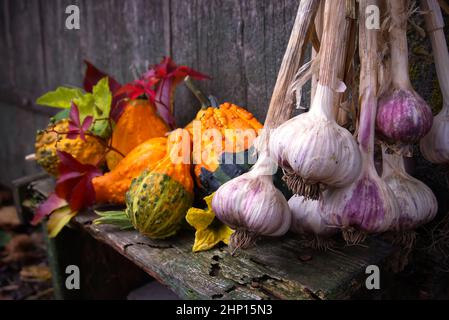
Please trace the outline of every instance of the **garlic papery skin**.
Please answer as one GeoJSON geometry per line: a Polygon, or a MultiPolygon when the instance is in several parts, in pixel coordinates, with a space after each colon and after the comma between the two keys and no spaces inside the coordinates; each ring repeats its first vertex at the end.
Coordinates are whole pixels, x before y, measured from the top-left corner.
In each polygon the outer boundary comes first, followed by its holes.
{"type": "Polygon", "coordinates": [[[271,134],[269,144],[269,150],[270,154],[284,170],[286,183],[295,194],[303,196],[308,199],[319,199],[322,189],[329,187],[339,187],[349,184],[358,176],[361,166],[357,143],[349,131],[339,126],[335,121],[337,108],[334,108],[336,101],[336,95],[345,91],[345,85],[336,77],[345,62],[347,34],[345,27],[345,1],[325,1],[324,6],[324,25],[320,49],[320,58],[319,79],[309,112],[300,115],[289,120],[274,130],[271,134]]]}
{"type": "Polygon", "coordinates": [[[408,17],[407,6],[408,0],[397,0],[388,2],[389,11],[391,19],[391,24],[389,34],[389,44],[391,56],[390,63],[390,72],[392,79],[392,88],[383,95],[379,101],[376,123],[376,129],[382,139],[387,143],[400,145],[416,143],[429,132],[432,125],[433,116],[430,108],[424,100],[416,93],[411,84],[409,74],[408,48],[407,39],[407,23],[408,17]]]}
{"type": "Polygon", "coordinates": [[[436,216],[438,208],[437,200],[431,189],[422,182],[406,173],[403,156],[395,153],[388,154],[383,146],[383,168],[382,179],[390,188],[393,192],[397,200],[399,207],[399,215],[395,225],[390,228],[395,231],[406,231],[415,229],[417,227],[430,221],[436,216]]]}
{"type": "Polygon", "coordinates": [[[432,127],[430,131],[420,142],[420,149],[422,154],[425,159],[433,163],[438,164],[449,164],[449,101],[443,108],[438,115],[437,114],[434,118],[432,127]]]}
{"type": "Polygon", "coordinates": [[[421,0],[422,11],[428,13],[424,14],[428,36],[431,41],[433,55],[440,88],[443,98],[443,106],[439,114],[435,116],[431,130],[420,142],[420,148],[424,158],[433,163],[440,164],[449,164],[449,55],[446,38],[444,31],[444,22],[440,6],[437,0],[421,0]]]}
{"type": "Polygon", "coordinates": [[[301,195],[309,199],[318,199],[322,187],[340,187],[350,184],[359,175],[361,167],[361,159],[357,143],[350,132],[336,123],[333,105],[333,91],[328,87],[318,84],[313,102],[310,111],[302,114],[291,119],[280,126],[271,133],[269,148],[270,154],[286,172],[286,183],[295,194],[301,195]]]}
{"type": "Polygon", "coordinates": [[[321,216],[321,206],[318,200],[305,199],[304,197],[295,195],[296,196],[291,197],[288,202],[292,215],[292,220],[290,229],[293,233],[306,236],[310,238],[309,245],[316,249],[326,249],[331,246],[330,238],[339,231],[337,228],[329,227],[324,221],[321,216]]]}
{"type": "MultiPolygon", "coordinates": [[[[328,225],[342,228],[343,236],[347,242],[353,244],[363,241],[367,234],[387,231],[394,223],[398,213],[398,205],[393,193],[386,183],[381,180],[375,168],[374,161],[374,127],[377,108],[378,68],[378,32],[374,29],[367,29],[364,23],[360,23],[359,30],[359,48],[361,63],[360,86],[360,124],[358,134],[358,140],[363,164],[362,169],[357,179],[351,184],[345,187],[329,189],[323,196],[322,203],[322,218],[328,225]]],[[[365,21],[367,6],[379,4],[377,0],[360,0],[360,10],[359,21],[365,21]]]]}
{"type": "Polygon", "coordinates": [[[272,176],[273,171],[268,168],[276,166],[274,161],[265,155],[261,155],[256,163],[250,171],[224,184],[217,190],[212,202],[212,207],[217,218],[236,231],[231,237],[230,244],[231,249],[245,248],[250,246],[258,236],[282,236],[289,230],[291,222],[291,213],[287,201],[281,192],[273,185],[272,176]]]}

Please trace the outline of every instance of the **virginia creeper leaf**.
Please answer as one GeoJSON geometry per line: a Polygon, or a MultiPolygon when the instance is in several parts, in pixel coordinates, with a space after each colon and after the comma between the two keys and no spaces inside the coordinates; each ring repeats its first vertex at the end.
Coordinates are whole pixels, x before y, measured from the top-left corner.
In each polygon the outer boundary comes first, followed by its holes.
{"type": "Polygon", "coordinates": [[[108,79],[109,78],[105,77],[98,82],[93,88],[94,105],[93,114],[95,121],[92,131],[95,135],[106,138],[110,135],[110,128],[108,119],[110,115],[112,99],[112,95],[108,83],[108,79]]]}
{"type": "Polygon", "coordinates": [[[60,160],[60,163],[58,168],[59,174],[55,190],[56,194],[67,201],[72,211],[79,211],[79,210],[93,205],[95,201],[95,193],[92,182],[93,178],[101,175],[101,171],[96,167],[92,165],[86,165],[82,164],[69,154],[65,152],[57,151],[58,156],[60,160]]]}
{"type": "Polygon", "coordinates": [[[94,86],[102,79],[106,77],[108,78],[108,82],[111,93],[115,93],[121,86],[121,84],[113,78],[107,74],[95,67],[93,64],[86,60],[84,61],[87,66],[83,83],[84,89],[88,92],[92,92],[94,86]]]}

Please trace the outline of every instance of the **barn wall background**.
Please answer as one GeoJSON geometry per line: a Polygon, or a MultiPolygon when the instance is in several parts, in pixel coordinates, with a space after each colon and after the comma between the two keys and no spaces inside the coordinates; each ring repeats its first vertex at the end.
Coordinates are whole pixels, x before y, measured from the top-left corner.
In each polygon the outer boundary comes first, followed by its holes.
{"type": "MultiPolygon", "coordinates": [[[[24,162],[25,155],[34,152],[34,137],[37,130],[45,127],[53,110],[33,105],[39,95],[60,85],[80,86],[84,70],[83,59],[87,59],[123,83],[135,78],[135,70],[141,72],[150,64],[159,62],[164,55],[172,56],[177,63],[188,65],[211,76],[213,80],[199,84],[204,91],[216,95],[221,102],[227,100],[248,108],[259,120],[263,121],[282,58],[300,0],[69,0],[0,0],[0,183],[8,185],[14,179],[39,170],[35,164],[24,162]],[[78,5],[81,13],[81,30],[69,30],[65,29],[66,7],[72,4],[78,5]]],[[[438,109],[440,100],[427,41],[412,33],[413,43],[410,50],[416,53],[412,59],[413,75],[418,91],[438,109]]],[[[179,125],[184,125],[192,118],[199,105],[182,86],[177,93],[175,116],[179,125]]]]}

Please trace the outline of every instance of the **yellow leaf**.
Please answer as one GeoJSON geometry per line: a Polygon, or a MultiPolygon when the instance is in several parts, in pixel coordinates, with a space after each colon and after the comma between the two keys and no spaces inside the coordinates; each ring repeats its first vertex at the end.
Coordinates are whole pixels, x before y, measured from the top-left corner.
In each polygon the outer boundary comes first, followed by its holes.
{"type": "Polygon", "coordinates": [[[193,227],[197,230],[203,230],[207,228],[212,222],[214,220],[215,216],[213,212],[209,210],[205,210],[196,208],[190,208],[187,213],[186,218],[187,222],[193,227]]]}
{"type": "Polygon", "coordinates": [[[196,208],[190,208],[186,216],[186,219],[189,224],[196,229],[195,240],[192,250],[194,252],[203,251],[211,249],[220,242],[223,242],[228,245],[230,237],[234,231],[214,217],[215,215],[212,209],[212,201],[214,194],[213,194],[204,198],[208,208],[204,210],[196,208]]]}
{"type": "Polygon", "coordinates": [[[229,239],[233,232],[234,231],[224,224],[217,229],[212,228],[208,228],[204,230],[198,230],[195,235],[195,240],[194,245],[192,249],[193,252],[205,251],[211,249],[216,246],[220,242],[224,242],[225,244],[229,244],[229,239]]]}
{"type": "Polygon", "coordinates": [[[55,211],[51,214],[47,224],[48,234],[49,232],[49,237],[52,238],[56,237],[66,224],[70,222],[70,220],[78,213],[76,212],[72,212],[69,206],[66,206],[55,211]]]}

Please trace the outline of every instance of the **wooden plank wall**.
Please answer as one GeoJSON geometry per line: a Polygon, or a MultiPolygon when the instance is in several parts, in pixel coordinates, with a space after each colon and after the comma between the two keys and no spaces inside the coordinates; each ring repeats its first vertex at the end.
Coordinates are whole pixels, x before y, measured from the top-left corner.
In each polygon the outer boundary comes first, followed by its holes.
{"type": "MultiPolygon", "coordinates": [[[[164,55],[171,55],[177,63],[191,66],[213,77],[213,81],[201,85],[205,92],[212,93],[222,101],[229,100],[246,107],[263,120],[271,92],[289,35],[299,0],[187,0],[0,0],[0,137],[0,183],[7,184],[13,179],[39,170],[34,164],[25,164],[23,159],[26,154],[33,152],[33,139],[36,130],[45,126],[48,116],[53,111],[33,105],[33,101],[42,93],[61,85],[80,85],[84,68],[82,60],[87,59],[124,82],[133,79],[136,70],[141,72],[149,64],[158,62],[164,55]],[[81,29],[77,31],[65,29],[65,8],[72,3],[78,5],[81,12],[81,29]]],[[[177,93],[176,118],[179,125],[187,123],[192,117],[198,105],[186,89],[182,88],[177,93]]]]}
{"type": "MultiPolygon", "coordinates": [[[[52,110],[34,106],[33,102],[39,95],[60,85],[80,85],[84,68],[82,61],[88,59],[100,68],[109,72],[122,82],[134,79],[135,70],[142,71],[149,64],[157,62],[165,55],[171,55],[177,63],[191,66],[211,76],[214,80],[200,85],[205,92],[214,94],[221,101],[227,100],[246,107],[263,122],[276,77],[300,0],[78,0],[0,0],[0,183],[7,184],[13,179],[39,170],[34,164],[25,164],[23,159],[26,154],[33,152],[33,142],[36,129],[45,127],[48,117],[52,110]],[[67,30],[65,26],[65,8],[72,4],[78,5],[81,12],[81,30],[67,30]]],[[[176,118],[179,125],[185,124],[192,118],[198,105],[184,87],[177,91],[176,118]]]]}

